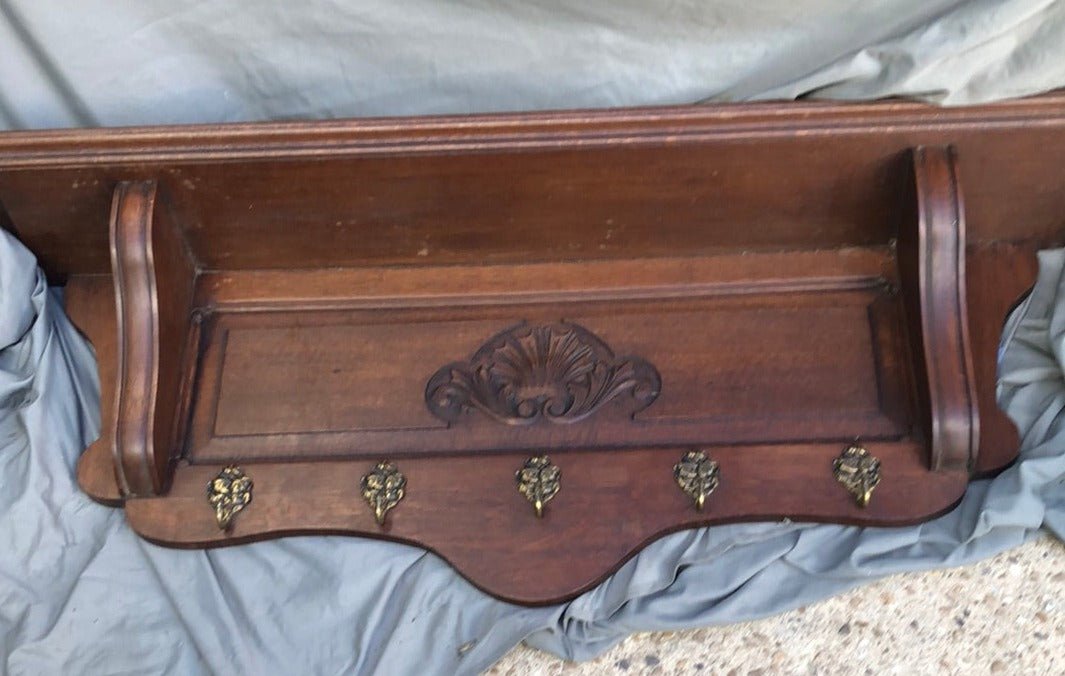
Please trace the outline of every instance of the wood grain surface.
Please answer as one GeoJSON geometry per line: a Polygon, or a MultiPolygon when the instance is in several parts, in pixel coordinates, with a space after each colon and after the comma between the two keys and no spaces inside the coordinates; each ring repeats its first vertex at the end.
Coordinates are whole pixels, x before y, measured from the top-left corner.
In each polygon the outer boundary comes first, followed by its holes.
{"type": "Polygon", "coordinates": [[[303,533],[345,533],[413,542],[438,552],[481,589],[522,604],[558,601],[590,588],[648,542],[670,531],[712,523],[778,518],[886,525],[919,522],[952,506],[971,476],[1000,470],[1017,455],[1016,431],[994,404],[997,341],[1006,314],[1034,280],[1036,248],[1059,243],[1065,218],[1065,96],[1053,96],[969,109],[937,109],[907,103],[759,105],[417,119],[0,134],[0,196],[5,222],[39,257],[54,280],[67,282],[68,311],[97,348],[104,400],[104,432],[78,463],[79,482],[97,500],[124,504],[129,521],[146,539],[174,546],[217,546],[303,533]],[[882,481],[863,510],[832,475],[832,460],[857,437],[881,462],[882,481]],[[239,463],[254,483],[253,500],[225,531],[218,528],[206,494],[208,482],[228,463],[239,463]],[[561,488],[540,520],[515,485],[515,472],[530,456],[548,454],[562,472],[561,488]],[[719,463],[721,482],[701,513],[675,483],[672,466],[696,447],[719,463]],[[379,527],[360,489],[362,476],[387,459],[407,477],[405,496],[379,527]],[[459,399],[433,400],[441,383],[455,385],[459,399]]]}

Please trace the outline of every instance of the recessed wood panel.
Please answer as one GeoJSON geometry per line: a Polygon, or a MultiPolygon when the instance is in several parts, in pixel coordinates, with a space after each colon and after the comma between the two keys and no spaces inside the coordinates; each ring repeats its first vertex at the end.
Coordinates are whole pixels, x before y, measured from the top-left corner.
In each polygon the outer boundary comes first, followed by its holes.
{"type": "Polygon", "coordinates": [[[386,316],[332,316],[320,313],[307,317],[299,314],[280,312],[237,318],[219,318],[217,342],[211,349],[223,352],[213,435],[228,436],[379,430],[446,428],[447,424],[433,417],[424,405],[425,384],[437,360],[458,344],[471,344],[498,331],[499,321],[441,322],[389,322],[386,316]],[[331,323],[347,318],[351,323],[331,323]]]}
{"type": "Polygon", "coordinates": [[[900,438],[909,432],[906,364],[880,355],[894,355],[899,327],[896,296],[871,277],[862,282],[849,279],[838,283],[863,287],[809,291],[763,290],[675,297],[662,288],[660,300],[620,297],[604,302],[509,302],[503,292],[495,303],[427,308],[403,308],[403,298],[393,299],[394,307],[358,309],[303,309],[297,305],[250,311],[217,311],[206,323],[207,344],[201,366],[189,459],[200,462],[255,458],[342,457],[572,448],[594,444],[618,447],[638,445],[758,443],[848,438],[900,438]],[[585,420],[526,423],[520,420],[502,421],[473,408],[450,422],[433,413],[427,402],[429,380],[443,366],[468,360],[489,340],[515,325],[545,325],[562,321],[584,328],[608,346],[617,359],[638,358],[655,367],[661,388],[650,405],[632,406],[628,392],[606,402],[585,420]]]}

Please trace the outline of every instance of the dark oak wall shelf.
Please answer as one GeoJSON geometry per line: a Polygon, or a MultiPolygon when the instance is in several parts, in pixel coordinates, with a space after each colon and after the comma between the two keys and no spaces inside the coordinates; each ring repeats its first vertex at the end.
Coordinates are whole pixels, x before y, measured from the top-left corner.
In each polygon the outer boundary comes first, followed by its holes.
{"type": "Polygon", "coordinates": [[[1065,219],[1065,96],[1044,97],[976,108],[940,109],[895,102],[858,105],[780,104],[441,118],[0,134],[0,214],[56,281],[65,283],[68,312],[97,348],[105,431],[80,459],[78,481],[94,499],[123,507],[133,529],[152,542],[181,547],[217,546],[303,533],[353,534],[412,542],[436,551],[481,589],[514,602],[537,604],[569,598],[593,586],[648,542],[670,531],[720,522],[781,518],[875,525],[912,524],[946,511],[959,500],[970,478],[998,471],[1017,456],[1017,432],[995,405],[996,354],[1003,318],[1034,281],[1036,248],[1058,243],[1065,219]]]}

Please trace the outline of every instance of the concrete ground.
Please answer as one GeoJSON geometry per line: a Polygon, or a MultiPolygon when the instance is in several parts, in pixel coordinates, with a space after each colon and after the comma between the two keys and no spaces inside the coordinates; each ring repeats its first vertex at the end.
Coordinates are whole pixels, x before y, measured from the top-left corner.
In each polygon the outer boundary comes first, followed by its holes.
{"type": "Polygon", "coordinates": [[[851,592],[771,618],[721,627],[634,635],[593,661],[577,664],[520,645],[487,672],[493,676],[681,674],[735,676],[768,676],[777,674],[938,676],[952,674],[978,675],[985,674],[1057,676],[1065,674],[1065,544],[1049,535],[983,562],[961,568],[893,576],[851,592]]]}

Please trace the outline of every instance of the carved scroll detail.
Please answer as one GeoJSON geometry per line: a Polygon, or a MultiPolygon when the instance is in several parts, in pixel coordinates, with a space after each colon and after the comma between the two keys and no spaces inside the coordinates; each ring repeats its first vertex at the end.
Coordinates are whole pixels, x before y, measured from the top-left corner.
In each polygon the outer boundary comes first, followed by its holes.
{"type": "Polygon", "coordinates": [[[657,370],[649,363],[637,357],[616,357],[610,348],[590,331],[572,322],[561,321],[556,323],[533,325],[524,322],[495,335],[477,351],[468,363],[456,362],[441,368],[428,381],[425,397],[430,412],[446,422],[456,422],[468,411],[475,409],[495,420],[510,425],[529,425],[543,421],[559,424],[574,423],[589,417],[611,401],[624,396],[632,397],[630,413],[634,414],[654,402],[660,391],[661,381],[657,370]]]}

